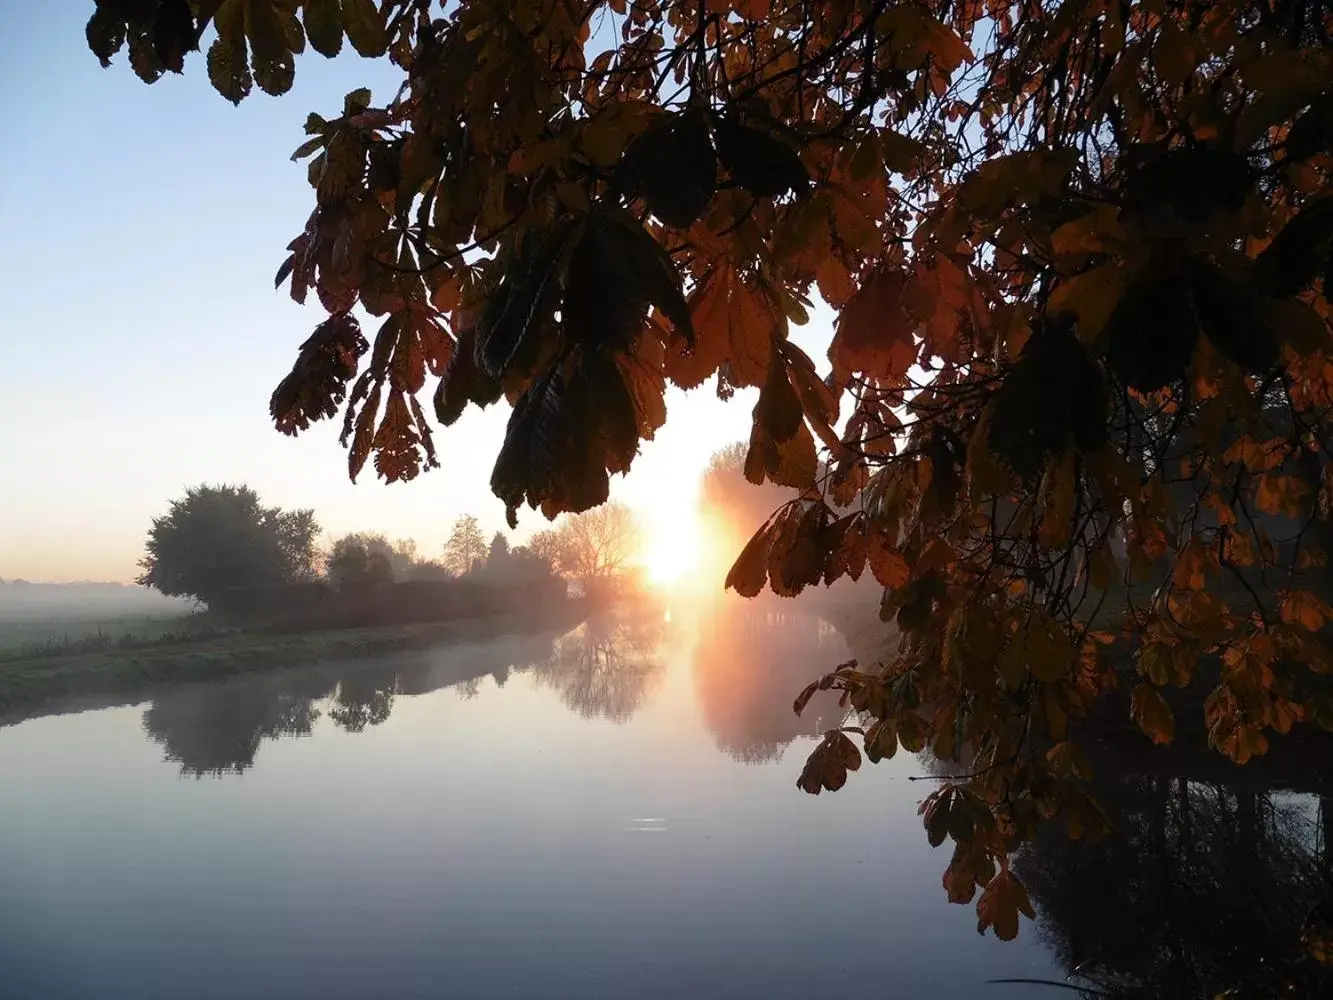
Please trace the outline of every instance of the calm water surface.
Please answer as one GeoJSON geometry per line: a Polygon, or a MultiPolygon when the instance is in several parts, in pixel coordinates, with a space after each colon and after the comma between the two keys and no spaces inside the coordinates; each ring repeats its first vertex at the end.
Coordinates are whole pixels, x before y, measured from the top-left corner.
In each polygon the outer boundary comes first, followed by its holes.
{"type": "Polygon", "coordinates": [[[352,666],[327,665],[164,693],[145,704],[28,720],[0,732],[0,993],[22,998],[348,997],[700,998],[866,996],[1014,998],[1033,995],[1033,987],[985,984],[995,977],[1063,977],[1032,924],[1010,945],[976,935],[973,909],[946,903],[939,879],[949,857],[926,844],[915,807],[930,786],[906,780],[924,769],[906,756],[862,771],[837,795],[806,796],[794,783],[815,735],[840,718],[835,702],[815,702],[799,720],[789,706],[805,680],[848,656],[841,637],[816,617],[717,610],[663,621],[596,623],[569,634],[514,637],[352,666]]]}

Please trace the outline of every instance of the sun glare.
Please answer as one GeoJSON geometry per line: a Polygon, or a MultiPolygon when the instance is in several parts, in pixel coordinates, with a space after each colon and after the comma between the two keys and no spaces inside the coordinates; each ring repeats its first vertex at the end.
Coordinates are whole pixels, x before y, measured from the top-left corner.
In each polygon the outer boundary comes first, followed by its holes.
{"type": "Polygon", "coordinates": [[[654,513],[645,517],[642,562],[649,579],[658,586],[673,586],[683,581],[699,566],[703,539],[702,527],[696,512],[692,508],[670,513],[654,513]]]}

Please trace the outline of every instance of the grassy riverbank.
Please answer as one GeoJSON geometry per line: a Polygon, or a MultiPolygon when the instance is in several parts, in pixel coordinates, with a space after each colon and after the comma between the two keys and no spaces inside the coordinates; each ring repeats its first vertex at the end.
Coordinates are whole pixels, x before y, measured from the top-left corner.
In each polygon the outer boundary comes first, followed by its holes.
{"type": "Polygon", "coordinates": [[[580,603],[571,604],[542,612],[497,614],[438,623],[295,633],[230,631],[224,633],[209,631],[170,633],[140,640],[122,638],[110,641],[80,639],[0,653],[0,715],[9,715],[73,699],[134,695],[165,684],[185,683],[332,660],[383,654],[578,623],[584,612],[580,603]]]}

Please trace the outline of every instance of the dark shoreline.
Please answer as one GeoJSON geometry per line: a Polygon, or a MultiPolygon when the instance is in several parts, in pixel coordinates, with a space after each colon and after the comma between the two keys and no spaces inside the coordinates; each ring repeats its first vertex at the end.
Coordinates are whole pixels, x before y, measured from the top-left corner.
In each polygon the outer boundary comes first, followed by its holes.
{"type": "Polygon", "coordinates": [[[159,689],[305,666],[480,641],[491,638],[549,630],[568,630],[583,620],[588,610],[580,600],[534,612],[507,612],[432,623],[353,629],[336,629],[291,633],[238,631],[221,637],[105,650],[60,657],[45,655],[0,662],[0,726],[43,715],[83,711],[137,702],[159,689]]]}

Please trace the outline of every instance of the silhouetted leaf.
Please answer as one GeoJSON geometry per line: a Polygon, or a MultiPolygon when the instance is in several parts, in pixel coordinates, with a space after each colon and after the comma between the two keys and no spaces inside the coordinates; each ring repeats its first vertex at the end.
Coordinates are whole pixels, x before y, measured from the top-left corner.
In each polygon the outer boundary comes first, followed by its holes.
{"type": "Polygon", "coordinates": [[[608,252],[624,256],[629,268],[635,296],[653,305],[670,321],[677,332],[691,345],[694,341],[694,333],[689,306],[681,289],[680,275],[663,249],[640,224],[623,212],[614,212],[607,215],[608,252]]]}
{"type": "Polygon", "coordinates": [[[384,54],[388,46],[388,39],[384,18],[376,8],[373,0],[341,0],[342,23],[351,44],[360,55],[369,58],[374,58],[384,54]]]}
{"type": "Polygon", "coordinates": [[[716,189],[716,158],[702,111],[693,108],[656,123],[632,142],[626,150],[617,171],[618,183],[632,196],[642,197],[652,213],[668,225],[681,229],[688,228],[706,209],[716,189]]]}
{"type": "MultiPolygon", "coordinates": [[[[662,271],[663,263],[636,239],[623,220],[596,211],[590,215],[578,233],[568,262],[561,319],[567,341],[607,350],[628,351],[643,328],[648,309],[655,296],[664,300],[674,293],[671,309],[688,324],[687,311],[678,289],[667,290],[668,277],[662,271]]],[[[691,333],[688,325],[680,331],[686,336],[691,333]]]]}
{"type": "Polygon", "coordinates": [[[730,382],[734,385],[760,385],[766,383],[772,370],[775,338],[780,320],[759,290],[753,287],[730,267],[724,265],[712,272],[702,287],[691,299],[693,323],[699,342],[697,350],[702,357],[731,360],[730,382]]]}
{"type": "Polygon", "coordinates": [[[785,367],[775,354],[770,364],[769,377],[763,387],[753,412],[753,423],[745,467],[746,479],[758,485],[766,478],[782,485],[805,489],[813,485],[817,469],[817,456],[813,437],[805,423],[801,403],[787,376],[785,367]]]}
{"type": "Polygon", "coordinates": [[[769,377],[762,387],[753,414],[756,422],[761,423],[767,435],[775,441],[786,441],[796,434],[803,421],[803,410],[799,398],[787,376],[786,368],[775,358],[769,369],[769,377]]]}
{"type": "Polygon", "coordinates": [[[1199,144],[1162,151],[1156,148],[1131,150],[1126,159],[1141,161],[1131,168],[1125,192],[1132,202],[1144,204],[1166,200],[1188,222],[1199,222],[1218,210],[1239,211],[1253,186],[1253,177],[1248,163],[1242,155],[1216,145],[1199,144]]]}
{"type": "Polygon", "coordinates": [[[1107,394],[1099,368],[1073,334],[1059,324],[1044,324],[1030,337],[1019,360],[1009,368],[995,397],[988,429],[988,448],[1023,478],[1030,480],[1039,475],[1049,460],[1072,447],[1084,452],[1096,451],[1106,441],[1107,394]]]}
{"type": "Polygon", "coordinates": [[[98,5],[86,25],[86,36],[89,47],[104,68],[110,66],[111,58],[124,46],[126,38],[126,23],[123,18],[115,16],[108,5],[98,5]]]}
{"type": "Polygon", "coordinates": [[[498,289],[490,296],[476,331],[479,367],[492,378],[500,378],[511,369],[524,369],[535,360],[540,349],[542,330],[550,323],[562,280],[562,265],[567,246],[575,234],[575,226],[567,223],[546,234],[530,234],[523,240],[498,289]]]}
{"type": "Polygon", "coordinates": [[[865,752],[868,759],[873,763],[891,759],[895,756],[898,746],[896,724],[890,719],[878,719],[867,729],[864,739],[865,752]]]}
{"type": "Polygon", "coordinates": [[[302,10],[304,26],[312,47],[321,54],[327,57],[336,56],[341,50],[343,38],[342,13],[339,0],[305,0],[302,10]]]}
{"type": "Polygon", "coordinates": [[[294,58],[278,12],[269,0],[250,0],[246,6],[246,33],[249,40],[255,82],[269,95],[281,95],[289,90],[294,79],[295,67],[294,58]]]}
{"type": "Polygon", "coordinates": [[[823,546],[828,553],[824,574],[824,582],[827,586],[846,574],[853,580],[859,580],[866,563],[868,544],[866,536],[864,515],[858,511],[847,515],[832,523],[826,531],[823,546]]]}
{"type": "Polygon", "coordinates": [[[153,48],[161,64],[171,72],[183,73],[185,53],[197,50],[198,34],[188,0],[161,0],[153,30],[153,48]]]}
{"type": "MultiPolygon", "coordinates": [[[[349,477],[354,483],[371,452],[381,402],[381,383],[376,383],[369,393],[356,417],[348,453],[348,467],[349,477]]],[[[346,440],[346,427],[343,435],[346,440]]],[[[349,409],[348,416],[353,412],[349,409]]]]}
{"type": "Polygon", "coordinates": [[[1273,294],[1281,297],[1295,295],[1307,286],[1321,272],[1322,262],[1328,259],[1333,235],[1333,196],[1325,196],[1307,204],[1280,229],[1271,242],[1256,258],[1256,262],[1266,277],[1273,294]]]}
{"type": "Polygon", "coordinates": [[[581,512],[606,501],[609,489],[608,472],[626,472],[637,452],[639,438],[635,405],[614,357],[605,352],[583,348],[574,351],[535,382],[522,394],[511,415],[504,442],[492,475],[492,491],[505,502],[512,525],[518,505],[525,501],[551,519],[561,512],[581,512]]]}
{"type": "Polygon", "coordinates": [[[1307,160],[1321,152],[1333,150],[1333,95],[1326,94],[1317,99],[1307,110],[1298,116],[1287,133],[1285,147],[1289,160],[1300,161],[1307,160]]]}
{"type": "Polygon", "coordinates": [[[841,440],[832,425],[838,420],[839,400],[823,379],[819,378],[810,359],[800,348],[788,341],[782,341],[779,346],[780,355],[786,360],[788,377],[800,403],[801,408],[814,431],[818,434],[822,442],[836,454],[842,453],[841,440]]]}
{"type": "Polygon", "coordinates": [[[819,583],[824,572],[825,554],[822,537],[828,514],[828,508],[822,503],[812,503],[803,512],[798,508],[791,508],[783,522],[784,526],[790,522],[794,530],[779,530],[774,539],[769,558],[768,574],[770,585],[775,594],[786,597],[796,596],[807,586],[819,583]]]}
{"type": "Polygon", "coordinates": [[[320,325],[301,347],[299,356],[291,372],[276,388],[270,400],[270,412],[278,431],[292,435],[308,428],[312,421],[336,415],[339,405],[345,397],[347,384],[356,374],[360,356],[366,352],[368,345],[355,318],[343,313],[332,316],[320,325]]]}
{"type": "Polygon", "coordinates": [[[160,59],[154,46],[151,24],[131,28],[127,35],[130,66],[138,77],[145,83],[151,84],[157,81],[166,70],[160,59]]]}
{"type": "Polygon", "coordinates": [[[1191,261],[1190,275],[1195,309],[1204,333],[1221,354],[1233,361],[1247,372],[1262,373],[1272,370],[1279,358],[1278,343],[1266,321],[1263,297],[1247,284],[1231,279],[1213,266],[1199,260],[1191,261]]]}
{"type": "Polygon", "coordinates": [[[596,428],[591,444],[601,452],[600,461],[609,472],[626,473],[639,449],[639,425],[634,400],[626,384],[621,370],[610,352],[591,351],[582,359],[576,388],[581,393],[580,402],[586,410],[586,422],[596,428]]]}
{"type": "Polygon", "coordinates": [[[1142,392],[1152,392],[1182,378],[1193,354],[1198,334],[1198,323],[1187,286],[1176,275],[1152,275],[1130,288],[1109,320],[1105,334],[1107,341],[1107,362],[1111,370],[1126,384],[1142,392]]]}
{"type": "Polygon", "coordinates": [[[771,135],[745,125],[731,116],[718,119],[715,130],[718,157],[736,182],[756,196],[772,198],[794,191],[799,195],[809,190],[809,175],[795,151],[785,143],[771,135]]]}
{"type": "Polygon", "coordinates": [[[207,54],[207,64],[210,81],[218,92],[234,104],[239,104],[250,92],[252,84],[246,45],[244,8],[240,0],[224,0],[213,18],[217,34],[207,54]]]}
{"type": "Polygon", "coordinates": [[[446,426],[452,425],[461,416],[469,401],[483,407],[498,400],[502,392],[499,381],[485,374],[476,364],[475,333],[471,329],[460,332],[456,347],[451,353],[435,393],[434,402],[437,419],[446,426]]]}
{"type": "Polygon", "coordinates": [[[725,581],[725,588],[734,590],[743,597],[753,597],[758,595],[767,583],[769,555],[772,543],[772,527],[775,521],[771,519],[755,533],[743,549],[728,573],[725,581]]]}

